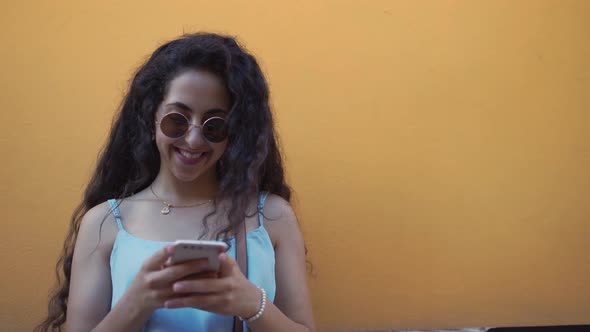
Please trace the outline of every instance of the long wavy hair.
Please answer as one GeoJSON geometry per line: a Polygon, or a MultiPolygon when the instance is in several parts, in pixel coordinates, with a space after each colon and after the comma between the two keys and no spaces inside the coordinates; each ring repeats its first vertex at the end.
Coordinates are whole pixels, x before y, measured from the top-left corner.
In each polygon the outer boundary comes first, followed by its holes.
{"type": "Polygon", "coordinates": [[[159,173],[160,159],[157,147],[152,138],[154,126],[154,114],[166,95],[170,81],[183,72],[190,69],[208,70],[222,78],[229,93],[232,107],[228,116],[229,135],[227,148],[216,167],[220,186],[215,201],[215,210],[221,201],[230,203],[227,213],[228,223],[226,228],[218,231],[217,237],[231,232],[235,226],[244,221],[251,196],[261,191],[267,191],[280,196],[287,201],[291,201],[291,190],[286,182],[269,102],[269,94],[267,82],[255,58],[241,47],[233,37],[207,33],[198,33],[184,35],[160,46],[136,72],[114,120],[108,140],[100,155],[94,172],[87,186],[81,203],[74,211],[62,252],[56,267],[57,285],[50,298],[47,317],[34,331],[61,331],[66,319],[73,253],[82,217],[91,208],[111,198],[123,199],[148,187],[159,173]]]}

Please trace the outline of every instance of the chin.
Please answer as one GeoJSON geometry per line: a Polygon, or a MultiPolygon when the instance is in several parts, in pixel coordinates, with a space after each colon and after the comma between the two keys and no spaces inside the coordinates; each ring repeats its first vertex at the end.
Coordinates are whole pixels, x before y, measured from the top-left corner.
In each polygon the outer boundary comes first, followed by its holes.
{"type": "Polygon", "coordinates": [[[212,176],[216,176],[215,173],[215,167],[209,167],[206,169],[200,169],[190,173],[186,172],[182,172],[178,170],[172,170],[171,174],[172,173],[175,178],[182,182],[192,182],[205,179],[212,176]]]}
{"type": "Polygon", "coordinates": [[[172,173],[176,179],[182,182],[193,182],[203,177],[204,173],[202,172],[188,174],[184,172],[179,172],[173,171],[172,173]]]}

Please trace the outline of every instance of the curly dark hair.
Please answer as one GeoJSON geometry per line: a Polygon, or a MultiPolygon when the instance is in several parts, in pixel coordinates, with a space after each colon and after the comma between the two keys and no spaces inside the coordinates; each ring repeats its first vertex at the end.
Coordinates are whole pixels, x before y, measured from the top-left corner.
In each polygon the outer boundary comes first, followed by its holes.
{"type": "Polygon", "coordinates": [[[96,168],[86,188],[83,199],[72,215],[70,227],[56,269],[57,285],[50,298],[47,317],[34,331],[61,331],[66,320],[73,251],[82,218],[88,210],[112,198],[123,199],[148,187],[157,176],[160,166],[160,158],[156,143],[151,139],[154,126],[154,114],[164,98],[171,81],[186,70],[195,69],[211,72],[221,77],[230,96],[231,108],[228,117],[229,134],[227,147],[216,168],[219,181],[219,190],[215,199],[215,210],[220,201],[228,201],[230,206],[227,215],[229,222],[226,228],[219,231],[217,237],[231,232],[235,226],[245,220],[247,207],[252,196],[261,191],[271,192],[290,202],[292,193],[285,180],[283,167],[269,102],[269,92],[266,80],[255,58],[229,36],[207,33],[186,34],[160,46],[136,72],[113,123],[108,141],[99,156],[96,168]]]}

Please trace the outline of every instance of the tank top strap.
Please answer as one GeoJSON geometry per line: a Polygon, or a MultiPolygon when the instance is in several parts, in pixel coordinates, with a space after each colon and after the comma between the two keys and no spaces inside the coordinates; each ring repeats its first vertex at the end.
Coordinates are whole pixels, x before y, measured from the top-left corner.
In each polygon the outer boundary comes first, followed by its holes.
{"type": "Polygon", "coordinates": [[[119,230],[123,230],[123,227],[121,221],[121,217],[117,201],[114,199],[110,199],[109,198],[108,203],[111,209],[111,211],[116,220],[117,224],[119,230]]]}
{"type": "Polygon", "coordinates": [[[259,198],[258,205],[258,209],[259,225],[261,226],[265,226],[263,225],[264,223],[263,209],[264,207],[265,201],[268,195],[268,192],[261,192],[259,198]]]}

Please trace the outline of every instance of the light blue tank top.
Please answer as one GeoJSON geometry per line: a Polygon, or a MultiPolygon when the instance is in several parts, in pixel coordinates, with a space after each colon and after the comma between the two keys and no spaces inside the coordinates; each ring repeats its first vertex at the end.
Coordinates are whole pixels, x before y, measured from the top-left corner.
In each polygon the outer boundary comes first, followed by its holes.
{"type": "MultiPolygon", "coordinates": [[[[154,241],[139,238],[127,232],[122,226],[121,217],[116,200],[108,200],[119,230],[115,240],[110,258],[112,286],[112,297],[111,308],[113,308],[131,284],[145,259],[149,257],[164,246],[173,242],[154,241]]],[[[271,240],[264,226],[262,211],[267,193],[261,193],[258,205],[259,227],[247,232],[248,280],[259,287],[264,288],[270,301],[274,301],[276,289],[275,278],[275,254],[271,240]]],[[[233,330],[233,316],[225,316],[191,308],[169,309],[164,308],[155,310],[141,331],[157,332],[170,331],[195,331],[228,332],[233,330]]],[[[227,253],[235,259],[235,240],[233,236],[230,240],[230,248],[227,253]]],[[[244,323],[244,331],[247,331],[247,327],[244,323]]]]}

